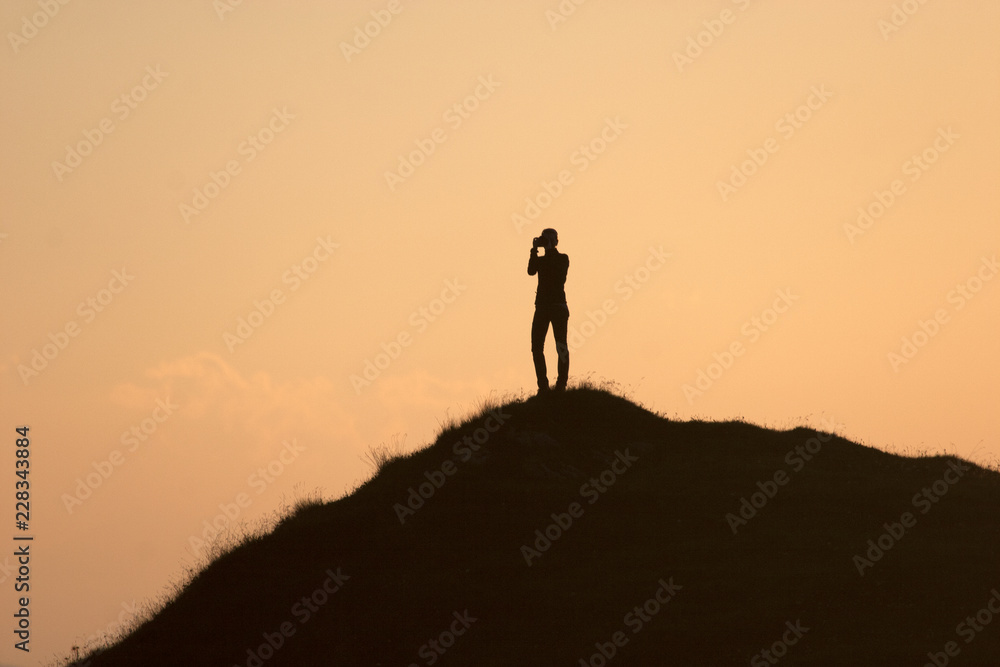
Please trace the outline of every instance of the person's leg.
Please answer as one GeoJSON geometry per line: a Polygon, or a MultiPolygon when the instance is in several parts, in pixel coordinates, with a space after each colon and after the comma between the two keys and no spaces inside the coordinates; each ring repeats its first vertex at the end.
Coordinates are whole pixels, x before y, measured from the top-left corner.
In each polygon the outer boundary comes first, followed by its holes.
{"type": "Polygon", "coordinates": [[[569,312],[566,304],[555,307],[552,317],[552,326],[558,357],[558,375],[555,389],[565,389],[568,380],[569,358],[569,350],[567,342],[567,336],[569,312]]]}
{"type": "Polygon", "coordinates": [[[544,343],[549,325],[549,313],[547,308],[541,305],[536,306],[531,328],[531,350],[536,374],[537,386],[540,391],[548,389],[547,371],[544,355],[544,343]]]}

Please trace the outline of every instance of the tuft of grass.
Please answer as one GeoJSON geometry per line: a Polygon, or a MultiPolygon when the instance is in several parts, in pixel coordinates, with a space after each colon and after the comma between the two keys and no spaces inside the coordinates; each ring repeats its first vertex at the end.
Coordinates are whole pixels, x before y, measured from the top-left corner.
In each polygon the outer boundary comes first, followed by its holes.
{"type": "MultiPolygon", "coordinates": [[[[316,486],[312,491],[302,495],[296,495],[291,514],[292,517],[307,509],[324,504],[326,501],[322,488],[316,486]]],[[[301,486],[297,484],[293,487],[293,491],[301,486]]]]}
{"type": "Polygon", "coordinates": [[[373,469],[373,473],[370,479],[376,476],[389,464],[396,460],[404,458],[406,454],[403,445],[406,435],[394,434],[388,442],[382,442],[377,445],[370,445],[365,453],[359,458],[373,469]]]}
{"type": "Polygon", "coordinates": [[[327,501],[321,488],[317,487],[307,493],[301,492],[302,484],[295,484],[293,488],[293,497],[290,505],[283,494],[280,499],[278,508],[271,514],[275,517],[272,529],[268,531],[272,533],[274,529],[296,518],[313,507],[324,505],[327,501]]]}
{"type": "Polygon", "coordinates": [[[475,401],[471,410],[463,416],[457,416],[450,414],[450,408],[446,409],[444,418],[438,419],[438,430],[434,440],[437,440],[442,435],[459,429],[465,424],[471,421],[477,421],[485,416],[489,411],[514,403],[522,403],[528,398],[522,388],[519,392],[508,391],[502,394],[492,389],[487,395],[481,397],[475,401]]]}
{"type": "MultiPolygon", "coordinates": [[[[593,379],[593,372],[588,372],[582,379],[571,381],[569,389],[584,389],[604,392],[626,400],[635,404],[639,407],[648,411],[653,412],[642,402],[636,399],[635,395],[639,387],[638,384],[626,386],[616,380],[606,378],[602,376],[598,379],[593,379]]],[[[639,378],[640,383],[645,378],[639,378]]]]}
{"type": "Polygon", "coordinates": [[[510,405],[524,403],[528,398],[523,389],[519,393],[511,392],[500,393],[495,390],[490,391],[487,395],[480,398],[475,402],[473,408],[462,419],[446,414],[446,420],[439,420],[439,429],[434,438],[434,443],[459,430],[466,424],[481,421],[493,410],[510,405]]]}

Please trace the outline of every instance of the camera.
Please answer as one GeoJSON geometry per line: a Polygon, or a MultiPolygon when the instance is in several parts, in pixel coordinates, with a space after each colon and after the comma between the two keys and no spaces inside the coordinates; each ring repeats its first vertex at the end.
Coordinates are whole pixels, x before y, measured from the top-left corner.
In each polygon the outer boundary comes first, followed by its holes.
{"type": "Polygon", "coordinates": [[[539,247],[547,249],[549,248],[549,242],[548,238],[543,236],[533,238],[533,248],[539,248],[539,247]]]}

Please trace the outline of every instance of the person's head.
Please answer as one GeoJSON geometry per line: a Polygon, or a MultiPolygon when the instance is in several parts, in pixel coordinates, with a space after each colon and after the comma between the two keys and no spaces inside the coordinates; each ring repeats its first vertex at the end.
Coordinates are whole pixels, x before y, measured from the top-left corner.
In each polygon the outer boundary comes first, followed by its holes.
{"type": "Polygon", "coordinates": [[[549,247],[554,248],[558,245],[558,235],[556,230],[551,228],[547,228],[542,231],[541,235],[546,238],[549,242],[549,247]]]}

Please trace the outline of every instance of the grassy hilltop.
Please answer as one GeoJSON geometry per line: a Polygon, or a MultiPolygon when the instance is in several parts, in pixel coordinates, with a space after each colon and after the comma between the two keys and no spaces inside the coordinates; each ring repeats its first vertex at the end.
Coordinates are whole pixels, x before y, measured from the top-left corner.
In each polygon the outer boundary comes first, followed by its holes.
{"type": "Polygon", "coordinates": [[[806,428],[778,431],[741,423],[673,422],[603,390],[582,388],[492,407],[442,432],[435,443],[416,453],[384,461],[377,475],[344,499],[301,508],[267,535],[251,540],[217,559],[159,612],[117,644],[86,659],[92,667],[205,665],[250,667],[332,665],[812,665],[998,665],[1000,608],[1000,474],[950,456],[902,457],[806,428]]]}

